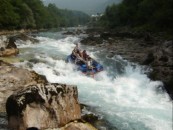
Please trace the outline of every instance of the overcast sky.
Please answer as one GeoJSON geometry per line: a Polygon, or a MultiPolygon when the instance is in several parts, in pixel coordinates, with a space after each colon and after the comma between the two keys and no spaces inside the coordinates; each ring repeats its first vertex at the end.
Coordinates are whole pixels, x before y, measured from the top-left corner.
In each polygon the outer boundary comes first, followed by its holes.
{"type": "Polygon", "coordinates": [[[106,5],[107,7],[107,4],[113,1],[116,3],[117,3],[122,0],[43,0],[45,4],[51,3],[55,3],[57,6],[57,7],[65,9],[78,10],[91,14],[97,13],[101,13],[100,12],[102,9],[103,7],[103,11],[106,5]]]}

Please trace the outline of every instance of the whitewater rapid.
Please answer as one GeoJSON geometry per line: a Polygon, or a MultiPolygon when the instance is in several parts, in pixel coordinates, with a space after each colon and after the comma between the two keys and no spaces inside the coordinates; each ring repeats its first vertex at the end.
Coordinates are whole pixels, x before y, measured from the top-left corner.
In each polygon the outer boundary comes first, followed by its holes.
{"type": "Polygon", "coordinates": [[[63,36],[60,32],[54,33],[45,33],[47,32],[41,34],[36,38],[40,40],[39,44],[30,44],[28,40],[28,45],[22,44],[19,40],[17,44],[20,49],[20,53],[19,57],[23,62],[15,64],[18,66],[30,69],[35,71],[40,74],[45,75],[48,81],[54,83],[61,83],[77,85],[79,94],[79,101],[82,103],[94,108],[94,113],[109,122],[112,126],[117,128],[119,130],[172,130],[172,103],[166,93],[162,91],[162,82],[158,81],[152,81],[148,78],[146,74],[149,70],[142,66],[132,63],[121,58],[121,56],[115,56],[111,58],[108,58],[104,49],[100,50],[94,47],[81,45],[81,49],[86,49],[91,56],[102,64],[103,64],[105,71],[98,73],[94,78],[88,77],[78,71],[75,65],[65,62],[66,57],[69,55],[75,46],[75,43],[80,42],[80,38],[76,36],[63,36]]]}

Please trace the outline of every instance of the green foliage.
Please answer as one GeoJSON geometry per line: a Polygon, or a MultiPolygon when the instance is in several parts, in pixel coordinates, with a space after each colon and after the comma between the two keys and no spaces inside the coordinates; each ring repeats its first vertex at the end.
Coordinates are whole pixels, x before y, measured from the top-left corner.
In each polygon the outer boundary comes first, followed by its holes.
{"type": "Polygon", "coordinates": [[[117,5],[108,6],[106,10],[105,9],[105,13],[99,22],[101,23],[101,25],[106,27],[113,28],[119,27],[121,26],[138,27],[145,30],[153,30],[157,31],[170,30],[172,27],[173,29],[173,1],[171,0],[123,0],[123,2],[117,5]]]}
{"type": "Polygon", "coordinates": [[[0,0],[0,28],[7,28],[7,29],[11,27],[12,27],[12,28],[18,24],[19,24],[20,16],[16,13],[15,12],[14,7],[10,4],[10,0],[0,0]]]}
{"type": "Polygon", "coordinates": [[[62,17],[60,14],[60,12],[58,8],[53,4],[49,4],[47,8],[47,9],[49,13],[47,20],[48,19],[46,26],[46,28],[51,28],[55,27],[56,28],[60,26],[61,21],[62,22],[61,18],[62,20],[61,16],[62,17]]]}
{"type": "Polygon", "coordinates": [[[26,3],[22,2],[22,0],[11,0],[10,4],[11,2],[11,4],[14,8],[15,13],[17,13],[19,15],[20,19],[19,23],[20,22],[18,25],[16,25],[16,28],[32,28],[36,26],[35,23],[35,21],[33,13],[31,9],[26,3]]]}
{"type": "Polygon", "coordinates": [[[78,25],[83,25],[87,23],[88,21],[89,23],[89,16],[81,12],[77,11],[62,10],[61,9],[61,14],[63,17],[63,22],[64,26],[68,26],[72,27],[78,25]]]}
{"type": "Polygon", "coordinates": [[[64,27],[70,26],[74,26],[86,24],[89,20],[89,16],[81,12],[58,9],[54,4],[50,4],[46,7],[41,0],[0,0],[0,29],[16,29],[25,28],[39,28],[37,29],[44,28],[54,28],[61,27],[66,26],[64,27]]]}

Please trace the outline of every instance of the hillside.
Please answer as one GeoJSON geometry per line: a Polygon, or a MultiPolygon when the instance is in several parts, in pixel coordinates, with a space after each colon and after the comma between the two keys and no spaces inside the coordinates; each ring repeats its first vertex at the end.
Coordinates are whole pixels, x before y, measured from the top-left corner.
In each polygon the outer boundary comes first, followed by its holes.
{"type": "Polygon", "coordinates": [[[38,0],[11,0],[0,0],[0,29],[11,29],[9,30],[16,29],[30,29],[37,28],[35,29],[46,28],[53,28],[64,27],[82,25],[87,23],[89,19],[88,15],[82,12],[78,11],[73,11],[64,9],[60,9],[53,4],[49,4],[45,6],[42,1],[38,0]]]}

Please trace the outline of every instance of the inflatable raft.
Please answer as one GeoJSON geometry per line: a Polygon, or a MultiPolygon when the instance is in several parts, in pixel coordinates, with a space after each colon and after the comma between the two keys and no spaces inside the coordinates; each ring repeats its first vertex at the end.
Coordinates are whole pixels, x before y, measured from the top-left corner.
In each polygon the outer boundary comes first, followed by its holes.
{"type": "Polygon", "coordinates": [[[78,70],[82,72],[87,75],[93,75],[101,71],[103,71],[103,66],[93,59],[92,60],[91,66],[93,67],[89,67],[82,61],[77,61],[79,62],[75,63],[76,57],[74,55],[70,55],[68,56],[67,57],[66,62],[71,63],[73,63],[77,65],[78,66],[78,70]]]}

